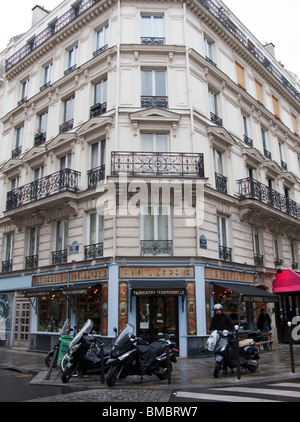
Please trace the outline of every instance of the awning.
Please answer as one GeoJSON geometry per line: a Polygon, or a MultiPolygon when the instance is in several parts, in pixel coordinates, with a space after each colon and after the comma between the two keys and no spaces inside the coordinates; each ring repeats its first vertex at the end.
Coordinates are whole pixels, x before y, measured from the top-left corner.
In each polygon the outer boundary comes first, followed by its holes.
{"type": "Polygon", "coordinates": [[[65,286],[62,290],[62,294],[65,295],[79,295],[88,294],[89,288],[95,285],[98,285],[102,282],[98,281],[94,281],[96,282],[88,282],[84,283],[82,282],[71,284],[73,285],[65,286]]]}
{"type": "Polygon", "coordinates": [[[276,277],[273,283],[273,287],[274,293],[281,293],[300,292],[300,275],[294,271],[292,270],[283,270],[279,273],[277,273],[276,277]]]}
{"type": "Polygon", "coordinates": [[[175,296],[182,296],[186,295],[186,286],[185,281],[172,280],[166,281],[141,280],[137,281],[131,281],[130,287],[132,295],[137,296],[154,296],[158,295],[175,296]]]}
{"type": "Polygon", "coordinates": [[[25,290],[23,290],[25,297],[29,298],[32,297],[51,296],[49,295],[54,294],[61,291],[61,288],[65,285],[54,285],[56,286],[50,285],[52,286],[35,287],[29,288],[25,290]]]}
{"type": "Polygon", "coordinates": [[[226,289],[229,289],[241,295],[242,295],[242,301],[249,302],[263,302],[267,303],[272,302],[277,302],[279,298],[277,295],[270,293],[256,287],[252,286],[233,283],[225,283],[213,282],[217,285],[226,289]]]}

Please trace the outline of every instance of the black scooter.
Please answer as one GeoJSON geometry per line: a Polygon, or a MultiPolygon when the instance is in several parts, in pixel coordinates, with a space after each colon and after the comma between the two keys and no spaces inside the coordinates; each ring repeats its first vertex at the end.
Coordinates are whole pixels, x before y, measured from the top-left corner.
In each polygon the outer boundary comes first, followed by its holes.
{"type": "MultiPolygon", "coordinates": [[[[237,367],[236,350],[236,346],[237,342],[236,337],[236,332],[230,332],[226,330],[221,331],[214,331],[208,340],[206,348],[215,354],[215,360],[216,362],[214,370],[214,377],[218,378],[221,368],[225,374],[228,367],[232,370],[237,367]]],[[[254,372],[258,369],[259,352],[255,345],[255,340],[259,341],[260,335],[262,338],[262,333],[258,332],[249,332],[247,335],[248,338],[239,342],[239,348],[240,368],[254,372]]]]}
{"type": "MultiPolygon", "coordinates": [[[[117,338],[111,352],[111,358],[108,362],[109,370],[106,381],[108,386],[113,386],[119,378],[124,378],[130,375],[155,375],[162,380],[167,379],[168,375],[168,366],[166,350],[166,346],[169,346],[169,356],[171,362],[176,362],[176,356],[178,356],[178,350],[176,344],[168,339],[161,339],[153,343],[149,344],[140,338],[133,336],[134,328],[129,324],[127,324],[117,338]]],[[[172,370],[172,365],[170,361],[170,370],[172,370]]]]}
{"type": "Polygon", "coordinates": [[[90,334],[93,324],[91,320],[88,320],[82,328],[70,343],[68,351],[70,359],[63,372],[61,378],[63,383],[67,383],[75,373],[80,377],[88,375],[102,375],[102,366],[104,369],[105,374],[109,368],[107,364],[110,354],[111,348],[105,348],[102,342],[97,338],[90,334]],[[101,353],[101,349],[103,346],[103,355],[104,359],[102,364],[101,353]]]}

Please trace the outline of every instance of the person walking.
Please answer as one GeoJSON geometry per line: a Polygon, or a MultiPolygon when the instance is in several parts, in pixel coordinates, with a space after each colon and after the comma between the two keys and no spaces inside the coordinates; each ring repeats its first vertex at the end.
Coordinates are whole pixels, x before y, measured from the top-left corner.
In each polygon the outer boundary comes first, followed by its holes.
{"type": "MultiPolygon", "coordinates": [[[[264,307],[263,309],[262,307],[257,323],[257,328],[263,333],[269,333],[271,330],[271,319],[267,312],[266,314],[264,307]]],[[[264,345],[263,343],[264,350],[269,350],[269,343],[265,343],[264,345]]],[[[266,341],[270,338],[268,337],[263,337],[263,341],[266,341]]]]}

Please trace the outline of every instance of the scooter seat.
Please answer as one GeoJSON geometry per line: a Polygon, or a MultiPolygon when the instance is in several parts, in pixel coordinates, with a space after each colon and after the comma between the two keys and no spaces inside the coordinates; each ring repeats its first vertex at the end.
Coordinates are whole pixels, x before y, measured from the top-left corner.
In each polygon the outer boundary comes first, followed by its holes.
{"type": "Polygon", "coordinates": [[[247,340],[243,340],[239,341],[239,346],[240,348],[244,347],[249,346],[254,343],[253,339],[245,339],[247,340]]]}

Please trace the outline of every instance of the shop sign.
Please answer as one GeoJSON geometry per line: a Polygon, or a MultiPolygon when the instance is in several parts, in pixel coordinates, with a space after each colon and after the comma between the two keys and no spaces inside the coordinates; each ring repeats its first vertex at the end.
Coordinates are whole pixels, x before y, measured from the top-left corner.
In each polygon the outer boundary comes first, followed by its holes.
{"type": "Polygon", "coordinates": [[[143,290],[132,290],[132,294],[135,296],[154,296],[158,295],[177,296],[185,296],[186,292],[184,289],[180,290],[173,290],[171,289],[167,290],[161,289],[157,288],[159,289],[143,290]]]}
{"type": "Polygon", "coordinates": [[[108,268],[100,268],[96,269],[92,269],[79,271],[72,271],[68,273],[67,272],[56,274],[52,274],[33,276],[32,286],[39,286],[56,284],[80,282],[83,281],[95,281],[99,280],[108,279],[108,268]]]}
{"type": "Polygon", "coordinates": [[[242,272],[223,270],[219,269],[207,268],[205,270],[205,278],[208,279],[215,280],[230,281],[239,282],[250,283],[254,283],[254,274],[251,274],[242,272]]]}
{"type": "Polygon", "coordinates": [[[119,278],[143,279],[144,278],[149,279],[153,278],[154,279],[160,278],[161,279],[166,279],[170,278],[174,279],[179,278],[195,278],[194,267],[119,267],[119,278]]]}

